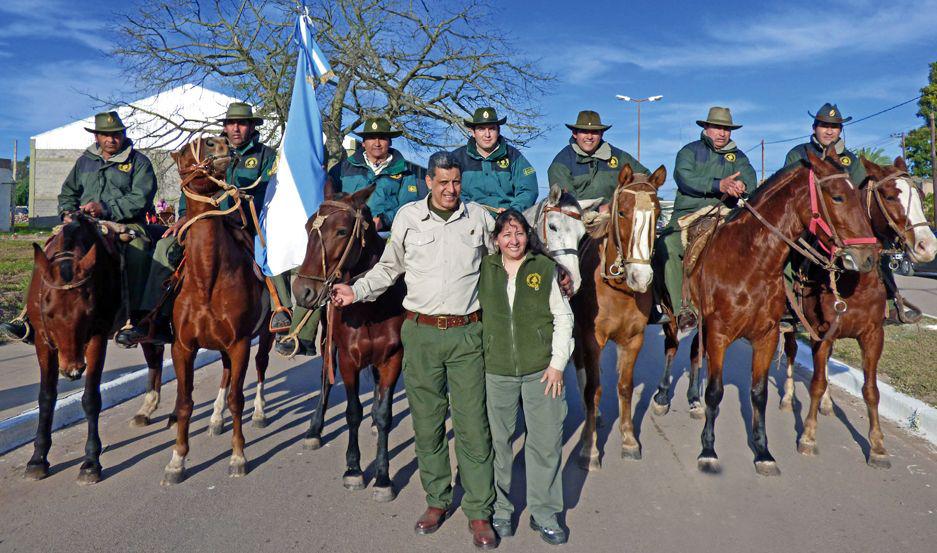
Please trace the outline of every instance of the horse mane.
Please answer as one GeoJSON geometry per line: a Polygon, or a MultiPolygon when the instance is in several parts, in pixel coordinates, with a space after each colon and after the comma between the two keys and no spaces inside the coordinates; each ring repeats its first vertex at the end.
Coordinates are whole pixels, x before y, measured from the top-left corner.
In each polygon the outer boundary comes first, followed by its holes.
{"type": "MultiPolygon", "coordinates": [[[[763,203],[769,200],[776,193],[787,186],[787,185],[797,174],[799,169],[808,167],[804,160],[800,160],[799,164],[792,164],[779,170],[772,175],[750,195],[747,201],[754,207],[758,207],[763,203]]],[[[729,222],[737,219],[746,210],[738,206],[725,218],[725,222],[729,222]]]]}

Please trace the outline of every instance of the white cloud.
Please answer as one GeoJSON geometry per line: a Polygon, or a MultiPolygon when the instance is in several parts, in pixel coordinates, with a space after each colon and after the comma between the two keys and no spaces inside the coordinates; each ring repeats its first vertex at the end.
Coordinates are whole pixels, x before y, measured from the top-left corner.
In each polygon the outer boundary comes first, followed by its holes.
{"type": "Polygon", "coordinates": [[[0,4],[0,11],[4,21],[0,28],[0,35],[6,39],[14,38],[37,39],[53,39],[57,41],[72,41],[90,48],[103,51],[110,49],[114,45],[106,37],[107,25],[99,18],[92,18],[77,16],[74,7],[60,0],[18,0],[0,4]]]}

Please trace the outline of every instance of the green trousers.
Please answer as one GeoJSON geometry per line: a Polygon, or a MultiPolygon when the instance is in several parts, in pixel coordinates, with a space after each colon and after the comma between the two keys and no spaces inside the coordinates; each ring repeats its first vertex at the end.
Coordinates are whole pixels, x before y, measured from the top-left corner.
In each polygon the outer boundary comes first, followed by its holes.
{"type": "Polygon", "coordinates": [[[445,423],[447,411],[450,407],[455,438],[455,449],[461,483],[465,493],[461,505],[469,520],[490,518],[494,499],[491,440],[485,401],[485,380],[481,322],[443,330],[405,320],[401,333],[404,349],[403,372],[415,438],[415,448],[421,480],[428,506],[447,509],[452,503],[452,477],[445,423]]]}
{"type": "MultiPolygon", "coordinates": [[[[129,308],[132,312],[140,310],[142,305],[147,276],[150,270],[152,253],[152,245],[148,239],[142,238],[137,238],[126,244],[124,252],[125,267],[128,289],[129,308]]],[[[148,236],[142,225],[128,223],[127,228],[134,230],[142,237],[148,236]]]]}
{"type": "Polygon", "coordinates": [[[675,314],[680,312],[683,304],[682,292],[683,284],[683,258],[684,250],[680,230],[665,228],[656,240],[655,249],[655,275],[663,274],[664,284],[670,298],[671,304],[675,314]]]}
{"type": "Polygon", "coordinates": [[[563,510],[563,495],[561,470],[563,425],[567,412],[564,387],[560,396],[556,398],[544,394],[546,384],[540,381],[545,371],[540,371],[526,376],[506,376],[486,374],[486,388],[487,408],[494,454],[494,478],[496,497],[494,508],[494,518],[508,520],[512,518],[514,508],[509,498],[514,457],[511,439],[514,434],[519,408],[522,404],[526,428],[524,454],[526,469],[526,493],[528,509],[535,521],[542,527],[553,529],[559,528],[557,516],[563,510]]]}

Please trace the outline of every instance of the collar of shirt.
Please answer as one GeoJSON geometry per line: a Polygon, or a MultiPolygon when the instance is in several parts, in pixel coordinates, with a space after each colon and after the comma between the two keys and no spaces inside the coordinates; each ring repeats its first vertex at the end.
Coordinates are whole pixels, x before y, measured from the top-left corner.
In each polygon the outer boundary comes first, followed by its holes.
{"type": "MultiPolygon", "coordinates": [[[[840,137],[833,145],[837,155],[842,155],[846,149],[844,140],[840,137]]],[[[825,152],[826,148],[817,140],[815,135],[811,135],[811,142],[814,146],[821,154],[825,152]]]]}
{"type": "Polygon", "coordinates": [[[579,147],[578,142],[577,144],[574,139],[571,142],[571,147],[578,156],[586,158],[585,160],[578,160],[582,163],[587,163],[593,158],[603,161],[608,161],[612,155],[611,145],[607,142],[603,140],[597,149],[590,154],[587,153],[579,147]]]}
{"type": "Polygon", "coordinates": [[[417,204],[419,211],[419,220],[424,221],[431,218],[440,222],[447,224],[457,220],[462,217],[467,215],[467,213],[464,200],[460,200],[459,204],[453,211],[452,216],[447,220],[442,219],[441,217],[432,212],[429,206],[429,202],[431,201],[431,195],[427,194],[425,202],[418,202],[417,204]]]}
{"type": "Polygon", "coordinates": [[[393,159],[393,155],[389,154],[382,162],[376,164],[372,162],[366,152],[363,156],[365,162],[375,175],[378,175],[384,170],[388,167],[393,159]]]}

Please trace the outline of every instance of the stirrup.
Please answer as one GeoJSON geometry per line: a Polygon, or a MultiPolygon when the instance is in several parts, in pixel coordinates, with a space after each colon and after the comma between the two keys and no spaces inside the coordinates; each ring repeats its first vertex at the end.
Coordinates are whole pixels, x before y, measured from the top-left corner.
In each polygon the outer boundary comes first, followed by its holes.
{"type": "Polygon", "coordinates": [[[274,334],[279,334],[287,332],[290,330],[292,323],[292,313],[289,308],[282,306],[278,306],[271,314],[270,320],[268,326],[270,332],[274,334]],[[275,326],[274,323],[280,313],[285,313],[285,322],[275,326]]]}
{"type": "Polygon", "coordinates": [[[29,323],[23,314],[9,321],[2,324],[3,332],[9,339],[29,344],[33,342],[34,329],[29,323]],[[17,323],[21,324],[23,328],[22,335],[17,335],[13,327],[17,326],[17,323]]]}

